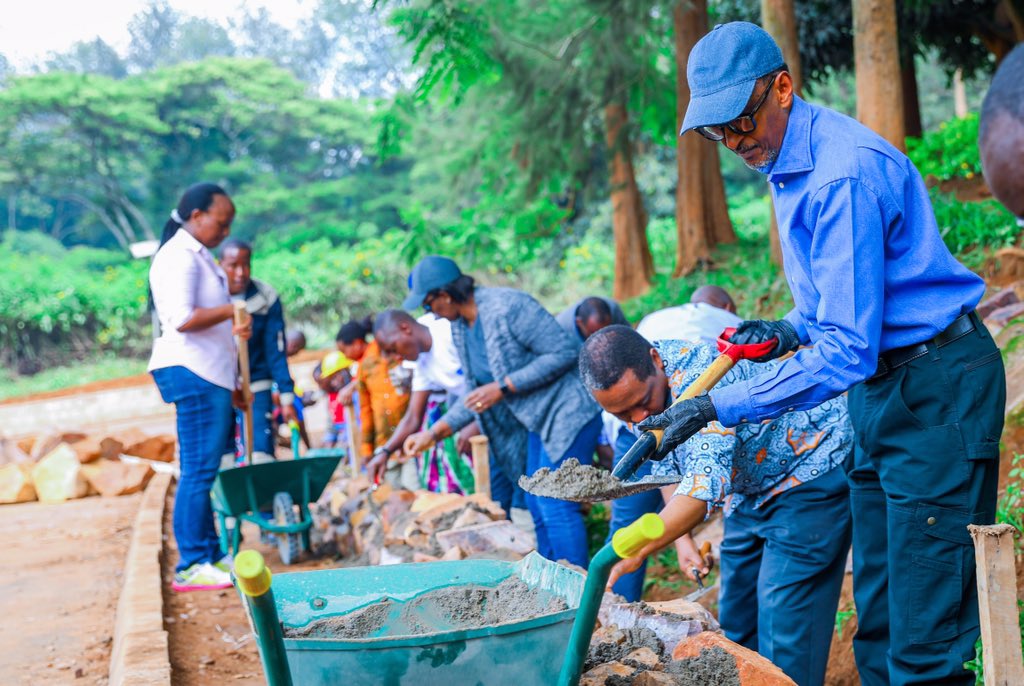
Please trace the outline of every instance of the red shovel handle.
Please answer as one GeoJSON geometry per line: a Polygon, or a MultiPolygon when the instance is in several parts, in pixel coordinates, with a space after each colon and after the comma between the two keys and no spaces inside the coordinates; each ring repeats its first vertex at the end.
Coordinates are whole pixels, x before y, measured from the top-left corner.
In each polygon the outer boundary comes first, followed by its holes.
{"type": "Polygon", "coordinates": [[[736,327],[729,327],[724,330],[717,340],[717,344],[719,352],[730,357],[735,362],[745,359],[755,359],[768,354],[772,351],[778,342],[778,338],[772,338],[760,343],[744,344],[737,344],[729,341],[736,331],[736,327]]]}

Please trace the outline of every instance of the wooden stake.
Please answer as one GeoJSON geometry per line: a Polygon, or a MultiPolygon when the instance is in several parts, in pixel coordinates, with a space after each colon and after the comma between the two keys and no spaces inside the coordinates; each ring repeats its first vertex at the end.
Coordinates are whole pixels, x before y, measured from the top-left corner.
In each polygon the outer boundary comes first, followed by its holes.
{"type": "Polygon", "coordinates": [[[473,467],[475,483],[475,493],[485,495],[489,500],[491,496],[489,462],[489,442],[487,436],[483,435],[478,435],[470,438],[471,450],[473,461],[473,467]]]}
{"type": "Polygon", "coordinates": [[[357,476],[362,464],[361,457],[359,453],[359,444],[356,438],[357,425],[355,420],[354,409],[352,405],[345,405],[343,409],[345,420],[349,456],[349,460],[353,478],[357,476]]]}
{"type": "MultiPolygon", "coordinates": [[[[251,466],[252,462],[254,433],[252,411],[252,399],[248,341],[239,339],[236,335],[236,345],[238,352],[239,367],[242,379],[242,393],[246,403],[246,408],[243,413],[244,421],[243,427],[244,437],[246,464],[251,466]]],[[[245,301],[234,301],[234,325],[242,325],[246,323],[249,317],[245,301]]]]}
{"type": "Polygon", "coordinates": [[[1010,686],[1024,684],[1024,659],[1021,648],[1021,636],[1019,624],[1014,556],[1014,527],[1007,524],[982,526],[969,525],[968,529],[972,537],[975,548],[981,631],[983,650],[984,681],[987,686],[1010,686]]]}

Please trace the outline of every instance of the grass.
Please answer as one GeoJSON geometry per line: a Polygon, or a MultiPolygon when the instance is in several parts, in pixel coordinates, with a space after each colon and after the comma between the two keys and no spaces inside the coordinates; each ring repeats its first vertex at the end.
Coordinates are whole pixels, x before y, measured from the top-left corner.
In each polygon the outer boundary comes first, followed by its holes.
{"type": "Polygon", "coordinates": [[[56,390],[87,383],[112,379],[138,374],[145,372],[147,363],[143,360],[110,357],[63,367],[54,367],[30,376],[22,376],[6,369],[0,369],[0,400],[56,390]]]}

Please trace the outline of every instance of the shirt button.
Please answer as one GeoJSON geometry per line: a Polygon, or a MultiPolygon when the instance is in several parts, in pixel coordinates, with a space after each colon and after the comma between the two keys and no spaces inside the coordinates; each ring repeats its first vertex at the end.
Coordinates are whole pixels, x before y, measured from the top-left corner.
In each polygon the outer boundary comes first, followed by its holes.
{"type": "Polygon", "coordinates": [[[778,185],[779,188],[782,189],[784,188],[784,184],[783,182],[779,182],[778,185]]]}
{"type": "Polygon", "coordinates": [[[388,399],[389,398],[389,394],[388,393],[384,393],[383,396],[384,399],[388,399]]]}
{"type": "Polygon", "coordinates": [[[742,423],[747,423],[748,419],[744,417],[740,419],[741,424],[742,423]]]}
{"type": "Polygon", "coordinates": [[[792,412],[796,409],[793,407],[789,407],[787,411],[790,412],[792,412]]]}
{"type": "Polygon", "coordinates": [[[933,525],[936,523],[936,519],[933,515],[932,517],[928,517],[926,521],[928,525],[933,525]]]}

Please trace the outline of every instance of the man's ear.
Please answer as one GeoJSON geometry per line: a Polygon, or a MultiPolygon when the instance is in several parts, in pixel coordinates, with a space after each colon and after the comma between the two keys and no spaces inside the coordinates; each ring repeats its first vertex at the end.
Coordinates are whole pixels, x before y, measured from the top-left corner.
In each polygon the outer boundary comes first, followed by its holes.
{"type": "Polygon", "coordinates": [[[787,110],[793,105],[794,85],[792,77],[788,71],[783,71],[777,77],[774,84],[774,88],[779,104],[782,109],[787,110]]]}
{"type": "Polygon", "coordinates": [[[654,364],[656,370],[664,370],[665,365],[663,360],[655,347],[651,347],[649,353],[654,364]]]}

